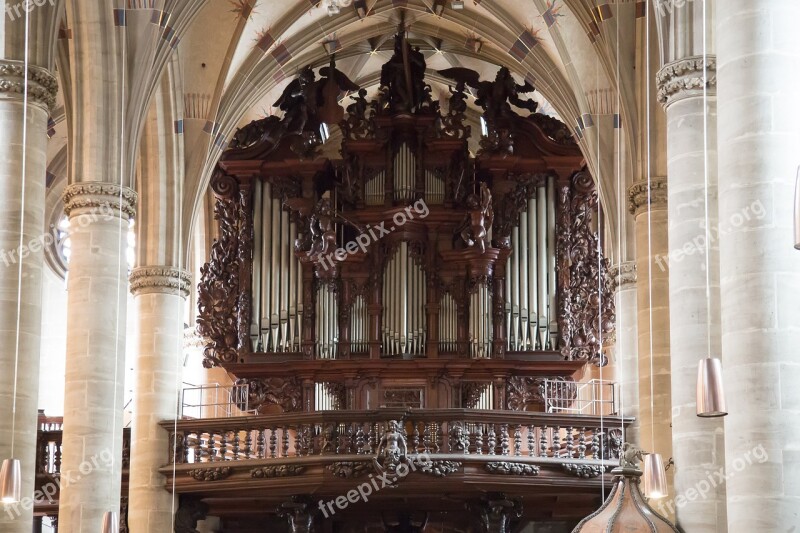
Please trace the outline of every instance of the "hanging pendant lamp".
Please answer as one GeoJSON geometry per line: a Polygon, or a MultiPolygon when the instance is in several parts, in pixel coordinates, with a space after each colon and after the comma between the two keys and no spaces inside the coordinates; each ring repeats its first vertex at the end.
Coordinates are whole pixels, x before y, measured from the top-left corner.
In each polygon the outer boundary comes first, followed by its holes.
{"type": "Polygon", "coordinates": [[[720,417],[728,415],[727,411],[723,385],[723,378],[722,365],[720,359],[716,358],[707,358],[699,361],[698,370],[696,391],[697,411],[697,416],[707,418],[720,417]]]}
{"type": "Polygon", "coordinates": [[[661,454],[656,453],[652,453],[644,456],[644,493],[647,498],[652,499],[659,499],[668,496],[668,487],[665,468],[661,454]]]}
{"type": "Polygon", "coordinates": [[[119,533],[119,522],[117,516],[115,512],[105,512],[104,517],[103,515],[102,533],[119,533]]]}
{"type": "Polygon", "coordinates": [[[0,473],[0,502],[7,504],[17,503],[21,501],[21,465],[19,459],[4,459],[0,473]]]}

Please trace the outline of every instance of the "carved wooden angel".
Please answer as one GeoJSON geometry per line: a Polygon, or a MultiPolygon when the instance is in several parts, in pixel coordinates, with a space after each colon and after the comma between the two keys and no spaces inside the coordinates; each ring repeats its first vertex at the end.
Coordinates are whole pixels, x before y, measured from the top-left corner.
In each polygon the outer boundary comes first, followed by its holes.
{"type": "Polygon", "coordinates": [[[485,118],[490,124],[494,124],[497,119],[509,118],[514,114],[511,108],[512,105],[528,110],[533,114],[536,110],[538,105],[533,99],[521,99],[520,95],[533,92],[535,88],[527,81],[521,85],[517,84],[513,78],[508,68],[502,66],[498,71],[494,81],[482,81],[479,74],[473,70],[460,67],[456,67],[439,71],[442,76],[464,83],[477,91],[477,97],[476,104],[483,109],[485,118]]]}
{"type": "Polygon", "coordinates": [[[462,238],[468,247],[477,246],[483,254],[489,245],[488,233],[492,226],[494,218],[491,193],[485,182],[482,182],[480,188],[480,196],[472,193],[467,199],[467,206],[469,210],[459,229],[461,233],[462,238]]]}
{"type": "Polygon", "coordinates": [[[639,462],[643,460],[643,456],[644,454],[642,450],[632,444],[626,442],[623,446],[623,452],[620,458],[620,466],[624,468],[630,468],[639,469],[639,462]]]}

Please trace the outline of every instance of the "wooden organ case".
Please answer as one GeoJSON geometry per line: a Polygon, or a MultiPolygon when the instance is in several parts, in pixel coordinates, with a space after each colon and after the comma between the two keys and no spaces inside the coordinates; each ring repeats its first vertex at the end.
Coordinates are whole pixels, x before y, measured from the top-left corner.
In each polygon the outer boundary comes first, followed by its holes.
{"type": "Polygon", "coordinates": [[[548,376],[569,379],[587,363],[605,364],[602,343],[613,335],[614,303],[604,259],[598,245],[597,194],[579,150],[566,127],[556,119],[535,112],[522,118],[521,109],[535,110],[535,103],[519,97],[533,88],[512,84],[507,69],[500,69],[496,81],[463,83],[464,72],[442,72],[458,81],[445,111],[432,99],[422,70],[414,68],[414,51],[401,39],[384,71],[379,95],[371,102],[332,64],[321,72],[321,80],[309,69],[303,70],[278,103],[286,115],[258,120],[239,130],[212,178],[219,232],[199,285],[198,331],[206,340],[205,365],[225,367],[240,383],[250,383],[250,405],[262,412],[395,408],[537,409],[520,398],[519,380],[548,376]],[[468,142],[474,134],[466,124],[466,85],[475,85],[487,128],[473,157],[468,142]],[[323,157],[321,148],[337,139],[341,132],[340,159],[323,157]],[[411,69],[399,68],[398,56],[411,55],[411,69]]]}

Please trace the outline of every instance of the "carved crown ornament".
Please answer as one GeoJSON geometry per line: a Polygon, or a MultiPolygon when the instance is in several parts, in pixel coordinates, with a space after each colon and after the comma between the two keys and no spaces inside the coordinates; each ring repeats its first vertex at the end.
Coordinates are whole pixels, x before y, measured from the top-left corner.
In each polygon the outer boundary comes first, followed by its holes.
{"type": "Polygon", "coordinates": [[[130,291],[135,296],[140,294],[157,293],[180,295],[185,298],[188,297],[190,291],[191,277],[190,273],[184,270],[176,268],[163,266],[164,267],[140,267],[133,269],[130,275],[130,291]]]}
{"type": "Polygon", "coordinates": [[[694,56],[681,59],[667,64],[656,75],[658,89],[657,96],[659,101],[666,107],[677,101],[691,97],[703,96],[704,84],[709,91],[715,92],[717,83],[716,76],[716,57],[712,55],[705,58],[701,56],[694,56]],[[705,76],[709,79],[704,83],[705,76]]]}
{"type": "Polygon", "coordinates": [[[649,187],[647,181],[645,180],[634,183],[628,190],[628,207],[631,214],[638,215],[647,211],[649,198],[649,202],[653,209],[659,208],[666,209],[668,198],[668,186],[666,177],[651,177],[649,187]]]}
{"type": "MultiPolygon", "coordinates": [[[[56,106],[56,97],[58,90],[58,83],[55,77],[47,70],[37,66],[29,65],[27,71],[27,93],[29,103],[42,106],[48,113],[56,106]]],[[[22,98],[25,91],[26,83],[25,67],[22,61],[0,60],[0,94],[4,98],[22,98]]]]}
{"type": "Polygon", "coordinates": [[[135,207],[137,199],[137,193],[131,188],[114,184],[101,182],[81,182],[67,186],[63,195],[64,211],[67,216],[80,215],[90,215],[102,221],[114,217],[119,217],[128,220],[135,216],[135,207]]]}

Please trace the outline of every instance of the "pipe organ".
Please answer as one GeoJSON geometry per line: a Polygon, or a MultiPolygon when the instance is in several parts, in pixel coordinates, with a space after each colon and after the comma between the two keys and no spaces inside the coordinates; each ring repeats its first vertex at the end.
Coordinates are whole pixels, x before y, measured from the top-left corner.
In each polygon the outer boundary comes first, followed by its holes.
{"type": "Polygon", "coordinates": [[[401,241],[388,262],[384,273],[382,298],[383,304],[383,353],[387,355],[399,355],[403,357],[424,354],[426,325],[425,320],[426,286],[425,275],[410,253],[408,241],[401,241]]]}
{"type": "Polygon", "coordinates": [[[512,351],[551,350],[557,333],[556,306],[555,219],[554,182],[549,178],[544,185],[538,186],[527,202],[525,210],[520,213],[519,224],[512,229],[513,250],[507,261],[506,271],[510,273],[506,286],[506,304],[507,350],[512,351]]]}
{"type": "Polygon", "coordinates": [[[255,345],[265,352],[294,352],[299,350],[303,323],[303,310],[302,295],[303,289],[302,268],[292,246],[297,233],[296,223],[290,221],[290,212],[282,207],[282,199],[274,197],[271,183],[255,182],[253,189],[253,232],[252,321],[251,331],[255,345]]]}
{"type": "MultiPolygon", "coordinates": [[[[475,155],[469,151],[463,84],[451,92],[448,115],[442,115],[420,79],[394,94],[390,87],[377,93],[379,101],[369,105],[363,91],[350,93],[340,149],[320,150],[319,119],[312,109],[285,109],[290,119],[264,118],[241,129],[219,163],[211,185],[217,197],[216,215],[221,233],[203,270],[199,290],[198,332],[206,338],[205,365],[275,371],[297,371],[302,384],[305,408],[327,409],[333,404],[329,384],[362,383],[362,396],[347,396],[356,405],[373,405],[380,391],[422,391],[422,401],[454,406],[461,374],[470,371],[489,385],[476,398],[477,405],[494,408],[503,402],[496,380],[542,361],[604,361],[599,339],[609,339],[613,325],[613,300],[594,218],[598,200],[592,179],[582,167],[584,159],[566,127],[557,120],[537,113],[523,118],[504,108],[495,109],[475,155]],[[406,369],[396,378],[391,368],[406,369]],[[409,103],[411,93],[423,99],[409,103]],[[321,155],[339,152],[341,159],[321,155]],[[342,367],[339,377],[328,373],[342,367]]],[[[398,62],[396,76],[407,73],[398,62]]],[[[294,86],[294,99],[303,86],[294,86]]]]}
{"type": "MultiPolygon", "coordinates": [[[[198,334],[205,339],[204,366],[223,368],[247,389],[247,404],[267,418],[247,418],[236,432],[229,421],[197,425],[203,431],[176,433],[176,461],[204,446],[221,451],[216,457],[244,463],[228,482],[214,484],[214,491],[231,490],[240,496],[249,478],[263,502],[267,484],[290,496],[343,486],[361,474],[386,472],[415,451],[441,455],[430,472],[416,472],[413,487],[432,483],[465,498],[464,480],[476,475],[503,490],[572,491],[581,483],[591,483],[594,499],[601,480],[584,475],[599,468],[602,448],[614,441],[603,421],[523,412],[544,406],[540,385],[544,379],[573,379],[587,363],[604,364],[602,340],[613,337],[613,292],[597,229],[598,195],[569,129],[552,116],[517,116],[524,88],[502,68],[493,83],[457,67],[446,114],[431,99],[422,54],[398,37],[394,56],[382,71],[377,101],[366,102],[367,91],[350,88],[338,104],[336,85],[347,77],[332,64],[318,74],[307,67],[287,88],[279,107],[287,115],[263,118],[240,129],[219,162],[211,181],[219,230],[198,287],[198,334]],[[486,130],[467,124],[467,107],[482,104],[486,130]],[[321,124],[342,118],[341,137],[318,138],[321,124]],[[465,91],[468,86],[489,97],[470,99],[465,91]],[[469,144],[473,129],[480,137],[473,153],[469,144]],[[513,473],[536,473],[521,483],[513,473]],[[502,462],[480,460],[491,455],[503,458],[502,462]]],[[[210,465],[196,477],[186,475],[189,465],[181,465],[179,485],[207,494],[210,465]]],[[[291,519],[305,504],[296,500],[281,508],[291,519]]],[[[412,502],[416,506],[438,501],[425,493],[412,502]]]]}

